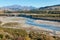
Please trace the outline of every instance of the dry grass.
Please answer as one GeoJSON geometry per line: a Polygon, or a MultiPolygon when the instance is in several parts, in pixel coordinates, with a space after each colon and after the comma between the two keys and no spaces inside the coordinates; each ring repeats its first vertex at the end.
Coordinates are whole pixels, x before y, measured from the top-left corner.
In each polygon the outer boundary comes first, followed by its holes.
{"type": "Polygon", "coordinates": [[[11,22],[3,24],[3,26],[12,26],[21,25],[17,22],[11,22]]]}

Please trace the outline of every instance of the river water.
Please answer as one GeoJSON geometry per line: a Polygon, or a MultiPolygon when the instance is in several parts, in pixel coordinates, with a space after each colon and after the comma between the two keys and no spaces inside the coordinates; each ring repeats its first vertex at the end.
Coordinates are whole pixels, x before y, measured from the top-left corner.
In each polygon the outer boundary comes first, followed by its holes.
{"type": "MultiPolygon", "coordinates": [[[[34,26],[38,26],[43,28],[50,29],[56,31],[60,31],[60,26],[58,27],[59,26],[50,25],[46,24],[48,25],[44,24],[41,23],[39,24],[33,21],[37,19],[31,17],[31,16],[22,15],[22,17],[28,18],[26,20],[26,24],[33,25],[34,26]]],[[[58,21],[56,22],[60,22],[60,20],[58,21]]],[[[45,20],[43,19],[41,19],[41,20],[45,20]]],[[[55,19],[54,22],[56,21],[55,19]]],[[[53,20],[52,21],[53,23],[53,20]]],[[[39,19],[39,20],[40,20],[40,19],[39,19]]]]}
{"type": "Polygon", "coordinates": [[[28,19],[26,20],[26,24],[27,24],[35,26],[38,26],[43,28],[52,29],[50,30],[60,31],[60,27],[55,26],[51,25],[41,24],[42,23],[39,24],[34,22],[34,20],[28,19]]]}

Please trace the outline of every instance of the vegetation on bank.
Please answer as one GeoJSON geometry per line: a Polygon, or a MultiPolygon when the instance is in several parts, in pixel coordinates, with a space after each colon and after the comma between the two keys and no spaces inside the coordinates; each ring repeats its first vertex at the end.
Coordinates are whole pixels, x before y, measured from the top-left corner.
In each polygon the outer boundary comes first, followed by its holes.
{"type": "Polygon", "coordinates": [[[4,28],[0,28],[0,39],[3,40],[60,40],[60,38],[56,36],[51,36],[47,34],[43,34],[39,32],[32,31],[28,32],[26,30],[20,29],[16,29],[4,28]],[[1,34],[1,32],[2,32],[2,33],[1,34]]]}
{"type": "MultiPolygon", "coordinates": [[[[39,32],[32,30],[28,31],[30,30],[21,29],[17,29],[9,28],[2,28],[4,27],[0,25],[0,34],[0,40],[60,40],[60,37],[54,36],[52,36],[48,34],[44,34],[44,32],[40,32],[39,30],[39,32]]],[[[1,24],[3,22],[0,23],[1,24]]],[[[7,23],[6,25],[8,25],[7,23]]],[[[9,25],[11,25],[10,23],[9,25]]],[[[14,23],[13,24],[14,26],[14,23]]]]}
{"type": "Polygon", "coordinates": [[[10,23],[6,23],[1,26],[4,26],[9,27],[7,26],[11,27],[12,25],[12,27],[20,25],[18,22],[8,22],[10,23]]]}
{"type": "Polygon", "coordinates": [[[10,11],[6,10],[8,11],[2,11],[5,13],[32,13],[43,14],[60,14],[60,11],[58,10],[42,10],[35,9],[31,10],[27,11],[28,10],[24,11],[19,11],[21,10],[15,11],[10,11]]]}
{"type": "Polygon", "coordinates": [[[32,15],[32,17],[40,18],[41,17],[54,17],[54,18],[58,17],[59,19],[60,15],[60,14],[38,14],[36,15],[32,15]]]}
{"type": "MultiPolygon", "coordinates": [[[[6,13],[10,14],[11,13],[21,13],[16,16],[23,14],[24,12],[24,15],[30,14],[28,15],[39,18],[40,17],[60,17],[60,11],[58,10],[31,10],[29,11],[4,11],[5,15],[6,16],[7,16],[6,13]],[[37,15],[34,15],[35,14],[37,15]]],[[[4,16],[4,14],[0,14],[0,16],[4,16]]],[[[14,16],[13,14],[12,16],[14,16]]]]}

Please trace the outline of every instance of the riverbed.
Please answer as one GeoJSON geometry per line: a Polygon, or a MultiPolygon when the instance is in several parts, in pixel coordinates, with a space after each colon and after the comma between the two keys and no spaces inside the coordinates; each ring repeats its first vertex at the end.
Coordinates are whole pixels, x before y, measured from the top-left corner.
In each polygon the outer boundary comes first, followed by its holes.
{"type": "Polygon", "coordinates": [[[27,27],[29,24],[29,27],[33,26],[41,28],[43,28],[56,31],[60,31],[60,22],[51,21],[41,20],[36,20],[28,18],[22,17],[0,17],[0,21],[4,22],[2,23],[13,22],[18,22],[22,24],[23,27],[23,25],[27,27]]]}

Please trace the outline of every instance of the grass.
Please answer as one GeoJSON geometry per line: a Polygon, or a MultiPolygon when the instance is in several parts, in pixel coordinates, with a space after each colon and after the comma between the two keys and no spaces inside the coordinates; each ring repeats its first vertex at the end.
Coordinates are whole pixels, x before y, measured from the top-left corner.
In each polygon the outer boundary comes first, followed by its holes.
{"type": "Polygon", "coordinates": [[[33,18],[40,18],[47,19],[56,20],[60,20],[60,14],[38,14],[36,15],[32,15],[33,18]]]}
{"type": "MultiPolygon", "coordinates": [[[[5,36],[5,39],[8,39],[8,40],[11,39],[11,40],[14,40],[16,38],[20,36],[26,38],[26,40],[30,39],[30,40],[59,40],[60,39],[60,37],[57,37],[57,36],[50,36],[49,34],[42,34],[42,33],[36,31],[30,31],[28,35],[28,32],[26,32],[26,30],[23,29],[4,28],[0,27],[0,30],[3,30],[3,32],[2,31],[0,31],[0,33],[2,32],[2,34],[0,34],[2,36],[3,35],[4,36],[5,33],[11,34],[10,35],[7,35],[5,36]],[[12,35],[12,38],[10,37],[12,35]],[[7,38],[7,37],[9,37],[7,38]],[[3,33],[4,33],[4,34],[3,33]],[[28,36],[28,37],[27,36],[28,36]],[[27,37],[27,38],[26,37],[27,37]]],[[[2,39],[3,40],[4,38],[2,39]]]]}
{"type": "Polygon", "coordinates": [[[3,26],[17,26],[21,24],[17,22],[11,22],[3,24],[3,26]]]}

